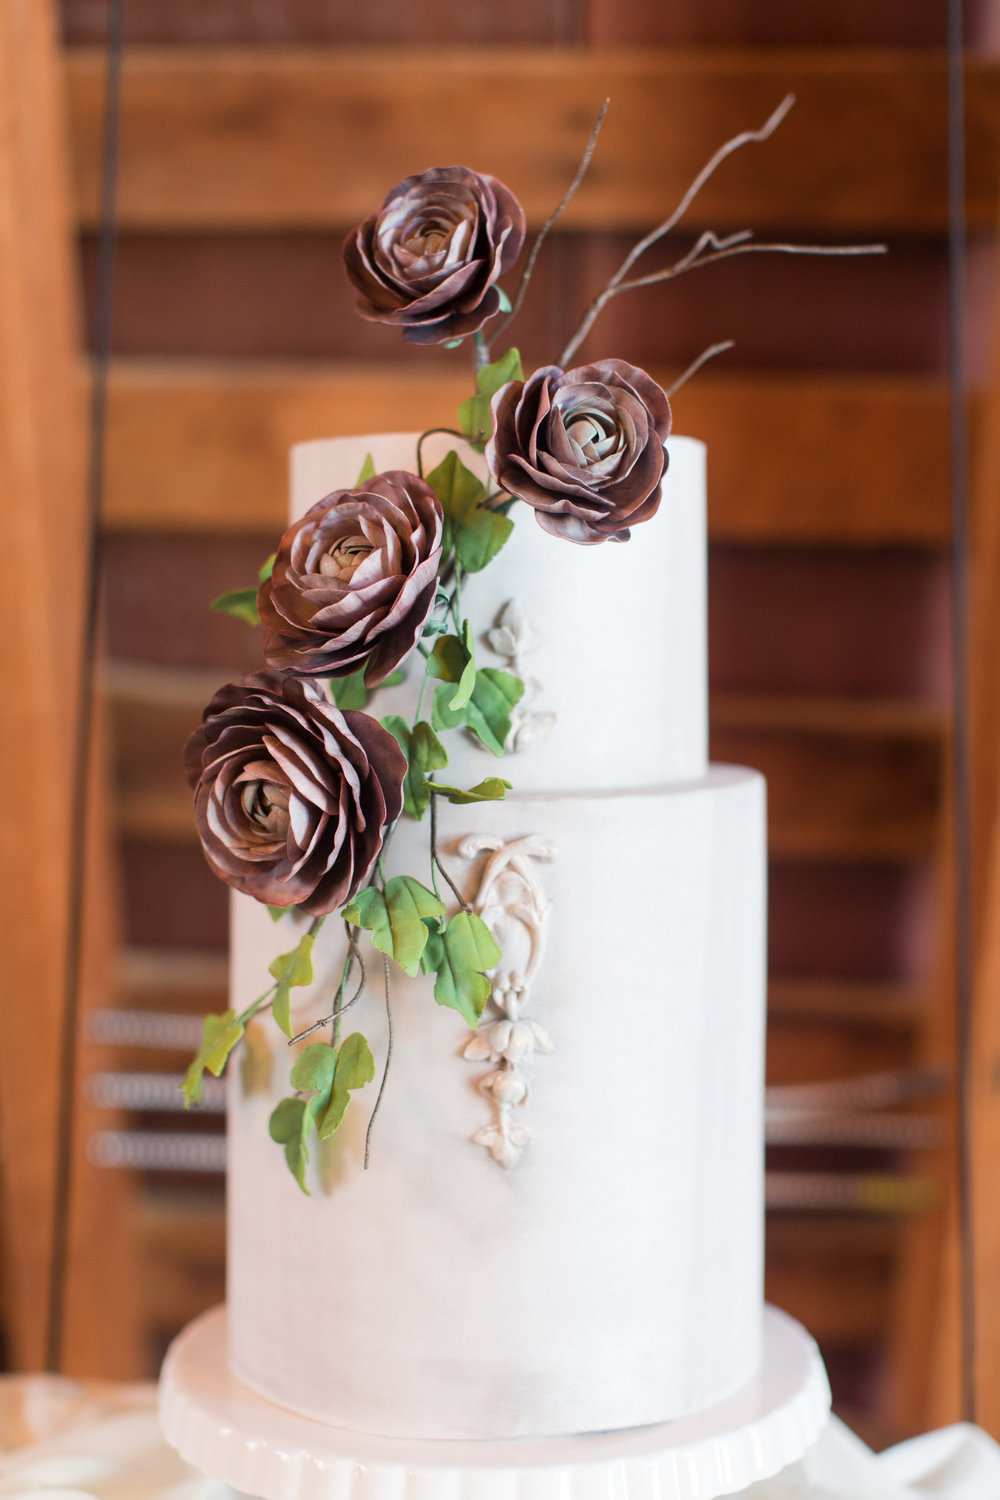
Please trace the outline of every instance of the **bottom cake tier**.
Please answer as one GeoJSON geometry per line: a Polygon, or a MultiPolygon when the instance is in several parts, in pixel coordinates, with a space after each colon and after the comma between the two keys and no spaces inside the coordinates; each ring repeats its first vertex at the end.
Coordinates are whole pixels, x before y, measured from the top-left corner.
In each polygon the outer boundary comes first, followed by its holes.
{"type": "MultiPolygon", "coordinates": [[[[475,1044],[459,1015],[435,1004],[430,979],[393,980],[393,1061],[364,1172],[364,1137],[377,1085],[355,1095],[339,1133],[312,1154],[305,1197],[268,1134],[268,1114],[289,1088],[290,1051],[270,1020],[252,1022],[231,1087],[229,1127],[229,1357],[234,1376],[272,1401],[324,1422],[389,1437],[488,1439],[569,1435],[662,1422],[712,1405],[749,1380],[761,1359],[765,849],[764,782],[753,772],[719,767],[697,783],[622,793],[512,797],[505,803],[441,808],[438,846],[464,896],[500,931],[514,1023],[490,1003],[475,1044]]],[[[239,1010],[266,987],[269,960],[294,944],[298,917],[275,924],[257,903],[237,896],[233,908],[232,1004],[239,1010]]],[[[345,1032],[364,1031],[381,1070],[388,1041],[380,962],[369,964],[369,991],[344,1019],[345,1032]]],[[[344,952],[343,926],[331,918],[317,940],[315,1015],[327,1013],[344,952]]],[[[392,839],[386,867],[427,880],[426,826],[403,822],[392,839]]]]}

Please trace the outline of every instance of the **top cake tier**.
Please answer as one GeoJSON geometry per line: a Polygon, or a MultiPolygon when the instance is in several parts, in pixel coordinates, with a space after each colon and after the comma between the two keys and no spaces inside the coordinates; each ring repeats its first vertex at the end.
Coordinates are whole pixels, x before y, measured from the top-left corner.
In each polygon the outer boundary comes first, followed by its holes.
{"type": "MultiPolygon", "coordinates": [[[[467,577],[462,588],[462,610],[481,628],[476,644],[478,665],[509,669],[526,680],[526,693],[514,713],[515,756],[500,762],[467,737],[449,736],[449,781],[469,785],[491,774],[504,774],[518,793],[648,788],[702,777],[707,763],[705,445],[690,438],[670,438],[662,502],[655,518],[634,528],[630,542],[581,546],[545,533],[522,501],[513,506],[514,532],[496,559],[481,573],[467,577]]],[[[291,507],[293,520],[333,489],[353,486],[369,453],[377,470],[416,470],[416,434],[383,434],[314,441],[294,446],[291,457],[291,507]]],[[[379,691],[374,712],[412,714],[419,685],[419,657],[401,686],[379,691]]],[[[451,437],[436,434],[423,443],[424,471],[429,473],[450,448],[457,447],[466,466],[485,476],[482,457],[451,437]]]]}

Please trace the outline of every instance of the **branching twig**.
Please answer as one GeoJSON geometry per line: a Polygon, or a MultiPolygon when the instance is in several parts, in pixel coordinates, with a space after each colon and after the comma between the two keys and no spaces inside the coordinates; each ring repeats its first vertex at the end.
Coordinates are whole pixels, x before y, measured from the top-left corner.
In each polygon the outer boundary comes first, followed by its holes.
{"type": "Polygon", "coordinates": [[[734,347],[734,340],[726,340],[712,345],[705,349],[683,372],[667,389],[665,393],[669,399],[679,389],[706,363],[717,355],[734,347]]]}
{"type": "Polygon", "coordinates": [[[439,857],[437,849],[436,824],[436,795],[433,790],[433,781],[429,779],[428,784],[432,788],[430,807],[430,838],[432,866],[436,868],[452,891],[464,912],[472,915],[472,908],[464,898],[439,857]]]}
{"type": "Polygon", "coordinates": [[[837,254],[877,253],[886,247],[860,246],[833,248],[809,246],[745,245],[751,231],[744,231],[721,239],[710,231],[702,236],[690,252],[672,267],[648,277],[625,280],[639,258],[678,224],[697,195],[724,160],[744,145],[766,141],[785,117],[795,100],[795,95],[789,92],[760,129],[741,132],[722,145],[699,172],[670,216],[646,236],[635,244],[601,292],[589,304],[578,327],[558,359],[558,366],[565,368],[586,337],[600,312],[610,299],[621,292],[670,278],[696,265],[703,265],[745,249],[783,251],[788,253],[837,254]],[[703,253],[708,246],[713,246],[716,253],[708,255],[703,253]]]}
{"type": "Polygon", "coordinates": [[[379,1090],[367,1129],[365,1143],[364,1170],[369,1168],[371,1136],[374,1124],[380,1108],[392,1057],[393,1043],[393,1029],[390,990],[390,963],[388,957],[384,957],[385,995],[388,1035],[386,1058],[379,1090]]]}
{"type": "Polygon", "coordinates": [[[607,286],[592,302],[582,324],[559,358],[560,367],[566,366],[604,306],[615,297],[628,291],[670,280],[681,274],[740,254],[761,253],[784,253],[801,255],[852,256],[886,253],[887,245],[880,243],[843,246],[804,245],[748,242],[744,231],[736,241],[736,236],[721,241],[711,234],[703,236],[696,247],[673,265],[641,277],[607,286]],[[700,253],[709,244],[721,245],[709,253],[700,253]]]}
{"type": "Polygon", "coordinates": [[[540,250],[548,234],[579,188],[588,169],[611,98],[607,97],[600,108],[587,145],[575,176],[563,198],[542,226],[533,242],[511,311],[492,333],[491,342],[517,315],[521,309],[540,250]]]}

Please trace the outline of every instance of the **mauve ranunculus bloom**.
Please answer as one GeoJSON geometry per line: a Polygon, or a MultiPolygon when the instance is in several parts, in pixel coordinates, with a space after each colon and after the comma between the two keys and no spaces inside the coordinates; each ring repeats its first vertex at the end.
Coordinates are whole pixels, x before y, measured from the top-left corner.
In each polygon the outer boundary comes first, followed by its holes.
{"type": "Polygon", "coordinates": [[[404,179],[391,190],[380,209],[347,238],[342,251],[348,274],[361,295],[357,311],[368,320],[400,326],[405,340],[417,343],[437,343],[475,333],[501,308],[496,281],[516,260],[524,241],[525,221],[523,210],[514,195],[497,179],[458,166],[432,169],[404,179]]]}
{"type": "Polygon", "coordinates": [[[375,719],[361,712],[340,712],[313,683],[274,672],[262,672],[218,690],[185,748],[185,771],[194,790],[196,824],[210,867],[229,885],[264,902],[281,907],[295,905],[311,916],[328,914],[343,905],[364,885],[381,849],[385,828],[401,814],[406,761],[395,739],[375,719]]]}
{"type": "Polygon", "coordinates": [[[443,514],[440,500],[423,480],[402,470],[383,473],[354,489],[333,491],[312,508],[283,535],[270,576],[259,588],[258,607],[263,627],[263,651],[269,666],[303,675],[345,676],[363,667],[369,688],[382,682],[412,649],[433,605],[441,553],[443,514]]]}
{"type": "Polygon", "coordinates": [[[622,361],[611,359],[566,371],[550,365],[534,372],[526,382],[509,382],[491,400],[495,428],[486,448],[487,463],[498,486],[530,504],[541,527],[553,534],[581,544],[629,540],[629,527],[653,516],[659,505],[661,479],[668,463],[664,443],[670,431],[671,414],[666,394],[647,373],[622,361]]]}

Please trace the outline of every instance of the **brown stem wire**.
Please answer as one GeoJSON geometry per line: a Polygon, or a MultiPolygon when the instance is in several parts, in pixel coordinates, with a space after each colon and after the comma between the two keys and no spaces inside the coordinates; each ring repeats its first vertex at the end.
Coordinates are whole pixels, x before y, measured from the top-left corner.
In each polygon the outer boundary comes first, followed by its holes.
{"type": "Polygon", "coordinates": [[[432,790],[430,805],[430,833],[431,855],[432,862],[455,896],[464,912],[471,914],[472,908],[462,895],[440,858],[437,848],[436,807],[436,795],[432,790]]]}
{"type": "Polygon", "coordinates": [[[369,1169],[372,1130],[380,1109],[390,1067],[393,1049],[393,1027],[390,988],[390,960],[384,955],[384,972],[385,998],[388,1034],[386,1058],[379,1090],[366,1132],[364,1160],[364,1171],[369,1169]]]}
{"type": "Polygon", "coordinates": [[[586,174],[595,149],[600,131],[610,103],[610,98],[605,98],[600,108],[575,176],[561,201],[549,216],[534,239],[511,311],[494,331],[493,338],[510,324],[521,310],[539,253],[549,233],[578,190],[586,174]]]}

